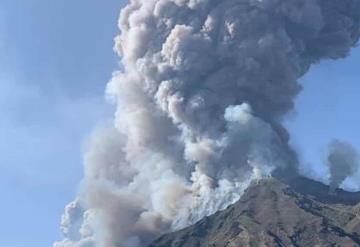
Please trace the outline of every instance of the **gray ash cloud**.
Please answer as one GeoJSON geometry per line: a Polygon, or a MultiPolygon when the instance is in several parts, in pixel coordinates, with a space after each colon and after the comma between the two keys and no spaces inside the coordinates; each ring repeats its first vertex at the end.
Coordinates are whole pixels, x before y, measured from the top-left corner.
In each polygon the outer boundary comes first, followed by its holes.
{"type": "Polygon", "coordinates": [[[330,174],[330,192],[334,192],[345,180],[347,178],[355,175],[359,168],[360,163],[358,151],[349,143],[335,139],[330,142],[328,149],[327,164],[330,174]]]}
{"type": "Polygon", "coordinates": [[[107,88],[107,94],[117,105],[114,126],[100,130],[93,137],[85,158],[85,177],[76,203],[68,207],[65,216],[69,216],[63,227],[66,239],[56,243],[53,247],[137,247],[144,246],[162,233],[183,227],[236,201],[251,180],[270,175],[273,169],[292,167],[295,173],[297,161],[295,153],[288,144],[289,135],[281,122],[294,107],[294,99],[302,91],[298,79],[309,70],[311,65],[323,59],[337,59],[346,57],[359,38],[360,12],[360,0],[132,0],[121,12],[119,23],[121,33],[116,39],[116,50],[121,58],[123,69],[115,73],[107,88]],[[83,213],[72,214],[69,210],[83,213]]]}

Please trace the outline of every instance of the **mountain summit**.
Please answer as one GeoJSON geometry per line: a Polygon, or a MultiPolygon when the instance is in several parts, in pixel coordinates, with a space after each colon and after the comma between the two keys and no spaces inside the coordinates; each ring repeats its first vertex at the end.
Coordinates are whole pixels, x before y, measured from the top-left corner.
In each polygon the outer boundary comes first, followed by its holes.
{"type": "Polygon", "coordinates": [[[204,219],[189,227],[177,232],[167,234],[154,241],[150,247],[220,247],[262,246],[360,246],[360,193],[347,192],[339,189],[333,193],[329,193],[329,187],[321,183],[302,177],[297,177],[286,180],[273,177],[255,182],[246,190],[240,200],[226,209],[204,219]]]}

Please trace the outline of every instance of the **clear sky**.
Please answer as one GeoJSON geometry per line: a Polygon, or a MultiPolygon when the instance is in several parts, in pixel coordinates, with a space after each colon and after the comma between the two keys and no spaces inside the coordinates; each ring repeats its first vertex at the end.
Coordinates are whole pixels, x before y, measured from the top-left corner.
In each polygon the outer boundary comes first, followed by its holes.
{"type": "Polygon", "coordinates": [[[1,115],[0,128],[0,193],[1,197],[0,210],[0,246],[17,247],[48,247],[56,239],[60,239],[59,222],[64,207],[75,195],[78,183],[82,176],[82,154],[85,140],[98,121],[105,121],[112,116],[112,108],[103,101],[104,88],[112,73],[117,67],[117,60],[113,50],[113,38],[117,32],[117,21],[120,7],[125,1],[116,0],[0,0],[0,111],[1,115]]]}
{"type": "MultiPolygon", "coordinates": [[[[59,221],[65,204],[74,197],[82,174],[82,156],[85,139],[98,122],[110,120],[113,108],[106,104],[103,98],[103,92],[106,83],[117,66],[117,59],[112,50],[113,38],[117,32],[117,19],[120,7],[126,2],[121,0],[0,0],[0,111],[1,115],[0,128],[0,193],[1,197],[0,210],[0,246],[23,247],[49,247],[53,241],[60,238],[59,221]]],[[[303,163],[307,170],[315,166],[314,172],[324,170],[321,165],[324,156],[325,148],[330,139],[337,137],[353,143],[356,147],[360,149],[360,96],[360,48],[356,48],[348,59],[334,62],[328,61],[314,67],[302,81],[305,89],[298,100],[296,113],[292,114],[287,121],[292,134],[292,142],[300,154],[303,163]]]]}

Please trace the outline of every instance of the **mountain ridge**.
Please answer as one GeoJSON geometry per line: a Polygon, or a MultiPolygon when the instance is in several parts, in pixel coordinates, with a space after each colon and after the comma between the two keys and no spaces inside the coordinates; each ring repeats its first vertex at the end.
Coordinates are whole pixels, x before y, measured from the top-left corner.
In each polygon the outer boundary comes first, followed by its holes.
{"type": "Polygon", "coordinates": [[[240,200],[226,209],[204,218],[195,224],[182,230],[164,235],[153,242],[149,247],[224,247],[249,246],[360,246],[360,192],[349,192],[339,189],[333,194],[329,194],[329,187],[319,182],[299,176],[289,177],[277,176],[253,182],[244,193],[240,200]]]}

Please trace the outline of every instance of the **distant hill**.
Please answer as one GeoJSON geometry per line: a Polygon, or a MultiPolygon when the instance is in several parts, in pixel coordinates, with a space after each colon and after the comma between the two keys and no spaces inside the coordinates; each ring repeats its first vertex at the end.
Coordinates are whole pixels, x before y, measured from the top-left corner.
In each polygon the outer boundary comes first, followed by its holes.
{"type": "Polygon", "coordinates": [[[281,246],[310,246],[360,246],[360,198],[360,193],[352,193],[337,189],[336,194],[328,194],[329,187],[318,182],[302,177],[294,177],[290,179],[280,179],[278,178],[270,178],[255,182],[247,189],[239,201],[225,210],[203,219],[194,225],[177,232],[166,234],[153,242],[149,247],[204,247],[281,246]]]}

